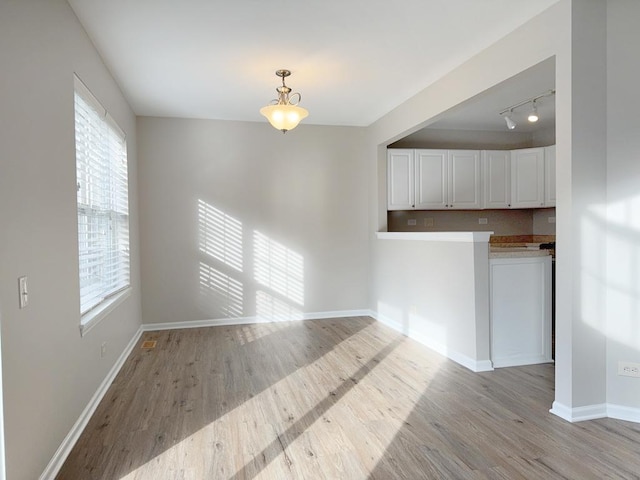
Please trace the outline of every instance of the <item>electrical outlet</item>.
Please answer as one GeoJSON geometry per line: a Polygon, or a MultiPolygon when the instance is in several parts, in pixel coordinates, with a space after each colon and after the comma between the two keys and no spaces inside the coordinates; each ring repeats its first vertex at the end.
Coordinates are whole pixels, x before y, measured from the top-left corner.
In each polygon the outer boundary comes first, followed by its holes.
{"type": "Polygon", "coordinates": [[[100,354],[101,354],[101,358],[105,357],[107,352],[107,342],[103,342],[101,345],[101,349],[100,354]]]}
{"type": "Polygon", "coordinates": [[[628,362],[624,362],[620,361],[618,365],[618,375],[624,376],[635,377],[640,377],[640,364],[628,362]]]}
{"type": "Polygon", "coordinates": [[[408,218],[407,225],[412,226],[416,226],[417,224],[417,220],[415,219],[409,219],[408,218]]]}
{"type": "Polygon", "coordinates": [[[478,221],[478,223],[484,225],[488,224],[488,219],[486,218],[479,218],[478,221]]]}
{"type": "Polygon", "coordinates": [[[548,223],[555,224],[556,222],[556,217],[552,216],[554,217],[548,217],[548,223]]]}

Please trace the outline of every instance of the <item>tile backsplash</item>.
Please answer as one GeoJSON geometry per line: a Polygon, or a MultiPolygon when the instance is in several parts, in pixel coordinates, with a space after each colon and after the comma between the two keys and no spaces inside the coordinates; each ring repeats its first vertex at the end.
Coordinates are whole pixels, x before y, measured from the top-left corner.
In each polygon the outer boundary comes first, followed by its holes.
{"type": "Polygon", "coordinates": [[[388,232],[424,232],[451,231],[493,231],[495,235],[555,235],[555,208],[545,209],[483,210],[455,210],[411,211],[388,211],[388,232]]]}

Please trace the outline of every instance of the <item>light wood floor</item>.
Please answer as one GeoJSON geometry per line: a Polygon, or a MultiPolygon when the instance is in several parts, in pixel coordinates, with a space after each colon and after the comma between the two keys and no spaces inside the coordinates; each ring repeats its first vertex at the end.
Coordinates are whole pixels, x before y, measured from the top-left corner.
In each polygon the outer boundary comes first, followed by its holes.
{"type": "Polygon", "coordinates": [[[177,330],[145,333],[142,340],[158,340],[154,350],[135,349],[115,380],[57,477],[64,480],[202,479],[510,479],[638,479],[640,474],[640,425],[609,419],[570,424],[548,413],[553,399],[553,365],[543,365],[502,369],[477,375],[366,317],[302,322],[177,330]]]}

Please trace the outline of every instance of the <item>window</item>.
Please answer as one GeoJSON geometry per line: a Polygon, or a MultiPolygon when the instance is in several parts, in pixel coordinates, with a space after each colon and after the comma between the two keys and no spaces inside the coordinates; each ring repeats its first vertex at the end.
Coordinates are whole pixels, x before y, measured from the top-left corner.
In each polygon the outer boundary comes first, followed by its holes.
{"type": "Polygon", "coordinates": [[[75,77],[75,125],[79,268],[81,315],[83,315],[82,326],[93,321],[94,313],[104,311],[130,284],[129,224],[128,205],[128,174],[125,136],[110,116],[80,80],[75,77]]]}

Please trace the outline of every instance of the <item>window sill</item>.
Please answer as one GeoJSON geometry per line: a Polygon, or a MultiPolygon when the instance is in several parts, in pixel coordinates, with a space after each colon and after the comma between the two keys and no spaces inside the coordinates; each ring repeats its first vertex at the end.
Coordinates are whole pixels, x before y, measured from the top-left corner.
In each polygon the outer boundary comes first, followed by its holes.
{"type": "Polygon", "coordinates": [[[81,317],[80,330],[81,337],[83,337],[118,306],[127,298],[131,295],[132,289],[133,288],[129,287],[112,297],[104,301],[99,305],[81,317]]]}

